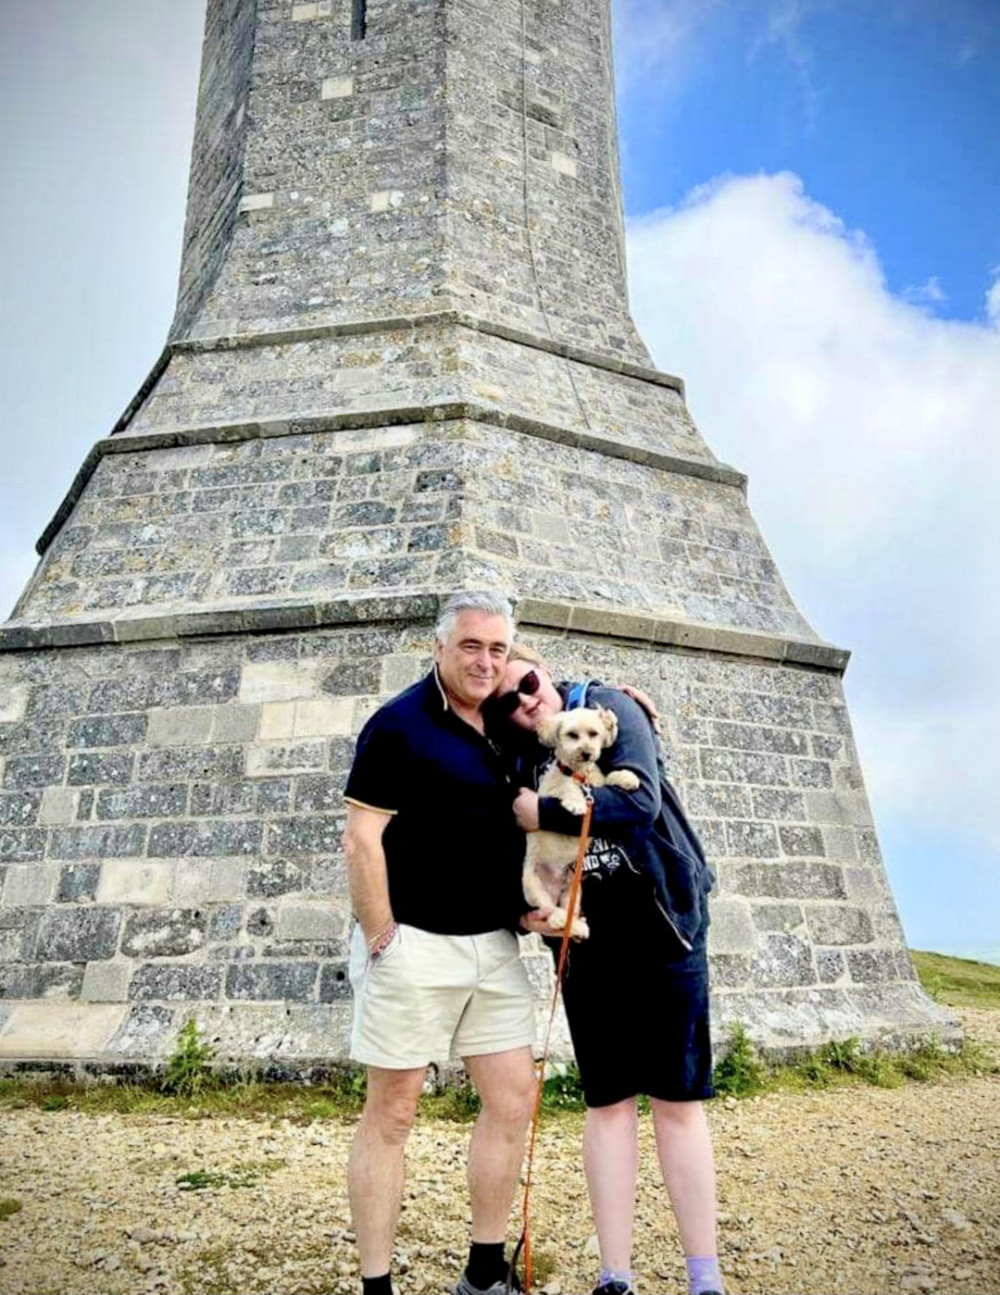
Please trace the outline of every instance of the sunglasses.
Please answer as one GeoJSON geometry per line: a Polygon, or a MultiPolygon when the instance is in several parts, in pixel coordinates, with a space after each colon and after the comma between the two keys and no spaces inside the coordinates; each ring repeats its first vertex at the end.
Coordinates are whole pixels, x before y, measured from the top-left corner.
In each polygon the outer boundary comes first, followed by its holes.
{"type": "Polygon", "coordinates": [[[533,669],[524,675],[513,690],[509,692],[491,699],[490,708],[496,716],[502,718],[510,718],[520,705],[521,696],[533,696],[538,690],[541,682],[538,672],[533,669]]]}

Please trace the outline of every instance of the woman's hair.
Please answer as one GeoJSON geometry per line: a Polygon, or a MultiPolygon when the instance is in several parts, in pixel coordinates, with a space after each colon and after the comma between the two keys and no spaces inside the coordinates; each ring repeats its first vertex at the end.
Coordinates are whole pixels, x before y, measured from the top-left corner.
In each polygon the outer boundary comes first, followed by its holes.
{"type": "Polygon", "coordinates": [[[542,667],[551,675],[551,671],[541,654],[526,644],[515,641],[510,648],[508,656],[508,662],[523,661],[542,667]]]}

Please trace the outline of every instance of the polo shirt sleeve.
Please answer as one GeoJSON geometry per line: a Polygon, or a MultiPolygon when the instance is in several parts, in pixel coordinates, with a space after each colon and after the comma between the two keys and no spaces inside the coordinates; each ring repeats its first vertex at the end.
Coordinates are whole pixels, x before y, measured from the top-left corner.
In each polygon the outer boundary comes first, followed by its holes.
{"type": "Polygon", "coordinates": [[[359,737],[355,756],[345,789],[344,797],[347,802],[358,807],[394,816],[401,807],[404,788],[404,776],[409,764],[402,733],[377,712],[367,722],[359,737]]]}

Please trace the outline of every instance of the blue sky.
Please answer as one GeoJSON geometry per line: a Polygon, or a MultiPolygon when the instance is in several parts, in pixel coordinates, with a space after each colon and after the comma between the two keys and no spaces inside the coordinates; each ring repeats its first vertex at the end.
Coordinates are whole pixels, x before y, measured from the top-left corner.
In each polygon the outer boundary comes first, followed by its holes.
{"type": "MultiPolygon", "coordinates": [[[[908,937],[915,946],[1000,957],[1000,831],[993,810],[1000,778],[1000,683],[994,647],[1000,637],[994,566],[1000,543],[1000,80],[1000,4],[983,0],[617,0],[619,106],[633,310],[658,364],[685,377],[692,411],[717,455],[749,473],[751,505],[793,594],[820,634],[854,651],[846,685],[873,807],[908,937]]],[[[7,200],[0,208],[0,376],[5,415],[0,427],[0,614],[7,611],[32,570],[34,544],[91,444],[107,433],[159,353],[174,308],[204,0],[45,0],[5,0],[0,9],[0,156],[7,200]]]]}

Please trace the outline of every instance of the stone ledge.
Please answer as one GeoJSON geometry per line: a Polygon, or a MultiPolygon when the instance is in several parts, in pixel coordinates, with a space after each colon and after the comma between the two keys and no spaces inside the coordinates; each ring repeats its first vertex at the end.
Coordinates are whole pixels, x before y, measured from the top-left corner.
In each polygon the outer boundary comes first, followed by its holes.
{"type": "MultiPolygon", "coordinates": [[[[601,352],[560,341],[458,310],[441,310],[410,315],[363,319],[326,324],[181,338],[171,341],[169,352],[199,352],[280,345],[327,338],[363,335],[372,333],[455,325],[562,357],[574,361],[672,389],[685,399],[684,381],[679,377],[648,366],[614,358],[601,352]]],[[[120,430],[135,411],[134,401],[114,431],[120,430]]]]}
{"type": "MultiPolygon", "coordinates": [[[[41,623],[11,621],[0,627],[0,652],[130,643],[157,640],[242,633],[299,630],[403,620],[424,623],[433,622],[447,594],[430,590],[348,595],[324,601],[268,600],[220,605],[203,609],[120,616],[101,620],[64,619],[41,623]]],[[[654,615],[529,598],[517,602],[516,613],[519,625],[580,633],[663,647],[679,647],[716,654],[733,655],[813,667],[843,673],[849,660],[849,652],[833,645],[749,630],[728,629],[654,615]]]]}
{"type": "Polygon", "coordinates": [[[223,444],[309,433],[468,419],[671,472],[713,481],[745,491],[747,477],[726,464],[649,450],[588,432],[584,432],[506,412],[498,406],[460,401],[421,405],[376,407],[355,411],[290,414],[261,421],[198,425],[139,434],[114,434],[97,442],[89,451],[60,506],[36,544],[36,552],[43,555],[69,517],[101,459],[108,454],[130,453],[200,444],[223,444]]]}

